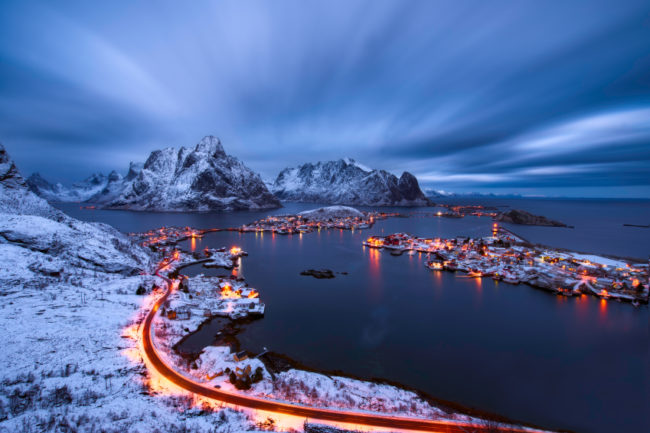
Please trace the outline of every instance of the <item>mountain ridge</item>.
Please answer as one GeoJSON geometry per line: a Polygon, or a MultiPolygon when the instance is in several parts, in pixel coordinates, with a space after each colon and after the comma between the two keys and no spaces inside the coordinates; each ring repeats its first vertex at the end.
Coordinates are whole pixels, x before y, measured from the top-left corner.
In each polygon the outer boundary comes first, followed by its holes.
{"type": "Polygon", "coordinates": [[[51,201],[74,201],[94,203],[108,209],[117,209],[159,211],[203,211],[277,208],[281,206],[280,202],[271,194],[259,175],[251,170],[236,158],[226,153],[219,139],[213,136],[206,136],[193,148],[182,147],[178,149],[170,147],[152,151],[144,163],[131,163],[125,177],[113,170],[108,176],[97,174],[70,188],[48,182],[37,173],[30,176],[29,188],[38,195],[51,201]]]}
{"type": "Polygon", "coordinates": [[[305,163],[296,167],[289,167],[282,170],[276,178],[271,187],[271,191],[279,198],[284,201],[307,202],[331,204],[381,206],[429,206],[431,202],[420,189],[417,179],[408,172],[403,172],[400,178],[384,170],[371,169],[350,158],[342,158],[338,160],[313,163],[305,163]]]}

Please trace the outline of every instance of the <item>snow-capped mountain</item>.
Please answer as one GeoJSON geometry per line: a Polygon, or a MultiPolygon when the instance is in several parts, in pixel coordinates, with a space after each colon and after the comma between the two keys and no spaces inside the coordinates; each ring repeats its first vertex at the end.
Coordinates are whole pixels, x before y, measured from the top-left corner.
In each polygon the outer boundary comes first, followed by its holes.
{"type": "Polygon", "coordinates": [[[525,197],[520,194],[510,193],[491,193],[469,192],[461,192],[461,193],[435,189],[433,188],[424,188],[423,190],[426,196],[430,198],[520,198],[525,197]]]}
{"type": "Polygon", "coordinates": [[[276,196],[282,200],[290,201],[358,205],[385,206],[425,206],[431,204],[419,187],[417,179],[411,173],[405,172],[398,178],[385,170],[373,170],[349,158],[334,161],[320,162],[315,164],[307,163],[294,168],[287,168],[281,171],[274,182],[271,189],[276,196]]]}
{"type": "Polygon", "coordinates": [[[261,178],[237,159],[226,154],[219,139],[208,135],[193,149],[182,147],[178,150],[171,148],[153,151],[145,163],[131,163],[127,175],[123,176],[113,170],[108,176],[96,174],[81,182],[68,187],[58,184],[52,184],[35,172],[28,180],[29,188],[38,195],[52,202],[76,202],[85,201],[101,205],[106,208],[140,210],[173,211],[195,211],[274,208],[282,206],[276,197],[271,194],[261,178]]]}
{"type": "Polygon", "coordinates": [[[99,193],[107,184],[111,176],[121,176],[114,172],[108,176],[101,174],[93,174],[81,182],[76,183],[71,186],[65,186],[60,183],[52,183],[43,178],[39,173],[34,173],[27,178],[26,183],[30,190],[39,196],[51,202],[80,202],[89,200],[94,195],[99,193]]]}
{"type": "Polygon", "coordinates": [[[91,199],[107,208],[120,209],[170,211],[192,211],[254,209],[262,209],[280,207],[280,202],[269,191],[260,177],[236,158],[226,154],[218,138],[206,135],[193,150],[183,147],[179,149],[169,148],[152,152],[142,168],[132,165],[121,186],[113,190],[109,188],[91,199]]]}
{"type": "Polygon", "coordinates": [[[131,162],[127,175],[123,177],[115,171],[113,171],[106,177],[106,181],[102,189],[91,196],[85,201],[96,203],[108,203],[118,198],[127,185],[135,179],[143,167],[143,163],[137,163],[131,162]]]}

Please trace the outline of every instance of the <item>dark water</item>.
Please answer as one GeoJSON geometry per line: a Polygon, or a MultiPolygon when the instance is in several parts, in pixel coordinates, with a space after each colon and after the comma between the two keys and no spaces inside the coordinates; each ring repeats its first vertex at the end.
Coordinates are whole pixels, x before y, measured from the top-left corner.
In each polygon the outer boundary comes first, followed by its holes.
{"type": "Polygon", "coordinates": [[[482,204],[488,206],[498,206],[502,209],[521,209],[575,226],[573,229],[567,228],[507,225],[512,230],[533,242],[537,242],[556,247],[561,247],[583,252],[590,252],[637,258],[647,261],[650,254],[650,228],[627,227],[622,224],[650,225],[650,200],[610,200],[583,199],[579,200],[537,199],[508,199],[484,198],[482,199],[444,199],[439,202],[459,204],[482,204]]]}
{"type": "MultiPolygon", "coordinates": [[[[586,297],[566,300],[528,287],[458,277],[451,273],[427,271],[420,255],[398,257],[361,247],[361,240],[370,235],[405,231],[425,236],[487,235],[491,220],[478,218],[450,219],[415,218],[386,220],[365,231],[334,231],[288,236],[265,234],[213,233],[198,241],[196,248],[239,245],[250,253],[239,270],[251,286],[259,288],[267,309],[265,317],[247,327],[240,337],[243,347],[254,352],[264,346],[318,369],[342,370],[358,376],[387,378],[418,388],[433,396],[543,426],[589,432],[627,432],[650,431],[647,411],[649,400],[649,309],[586,297]],[[308,268],[328,268],[349,273],[328,281],[298,275],[308,268]]],[[[519,201],[516,206],[576,225],[576,229],[518,227],[516,231],[530,240],[570,248],[628,256],[648,256],[648,228],[626,233],[619,226],[624,222],[648,221],[648,202],[579,202],[519,201]],[[627,241],[622,242],[606,230],[620,231],[627,241]]],[[[83,211],[68,205],[66,209],[78,217],[108,222],[127,232],[174,224],[207,227],[238,225],[270,213],[190,214],[155,214],[108,211],[83,211]]],[[[209,344],[214,336],[206,329],[203,335],[194,336],[191,344],[209,344]]],[[[293,205],[273,213],[285,213],[315,207],[311,205],[293,205]]],[[[194,272],[221,274],[225,271],[196,268],[194,272]]]]}

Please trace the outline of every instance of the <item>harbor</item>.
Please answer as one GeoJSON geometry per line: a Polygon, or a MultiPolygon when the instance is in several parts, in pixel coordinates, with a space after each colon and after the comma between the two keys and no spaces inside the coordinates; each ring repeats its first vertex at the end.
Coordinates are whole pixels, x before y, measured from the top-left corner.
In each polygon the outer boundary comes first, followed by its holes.
{"type": "MultiPolygon", "coordinates": [[[[180,249],[183,264],[206,259],[205,249],[229,251],[235,245],[251,255],[237,260],[235,269],[207,268],[200,263],[181,268],[180,275],[214,277],[210,290],[217,296],[218,279],[230,275],[245,278],[250,287],[257,289],[266,308],[264,320],[236,319],[221,316],[205,317],[203,304],[191,308],[191,319],[165,319],[176,330],[170,343],[183,353],[224,350],[211,347],[215,344],[232,345],[228,353],[215,353],[211,359],[224,359],[233,364],[206,366],[199,372],[212,375],[228,366],[235,370],[234,355],[244,349],[251,357],[270,347],[275,354],[283,354],[305,366],[321,371],[337,370],[359,378],[382,378],[423,390],[431,395],[515,418],[519,416],[545,424],[567,420],[570,425],[580,426],[587,415],[578,403],[595,399],[594,386],[607,390],[609,406],[628,417],[641,408],[629,401],[642,402],[642,387],[621,380],[621,372],[637,377],[644,371],[647,335],[647,308],[587,295],[569,297],[491,279],[471,277],[465,272],[432,271],[424,265],[435,258],[425,253],[359,247],[370,236],[409,233],[423,239],[479,238],[492,233],[492,217],[437,218],[436,209],[420,213],[392,207],[381,211],[403,215],[408,214],[410,218],[392,217],[376,221],[370,229],[345,230],[336,228],[284,236],[267,232],[241,232],[240,227],[270,214],[242,213],[215,218],[211,213],[197,216],[195,222],[174,214],[164,222],[184,236],[186,225],[195,229],[201,237],[189,237],[173,245],[160,245],[157,251],[180,249]],[[300,275],[303,270],[324,268],[349,272],[343,278],[317,279],[300,275]],[[557,355],[530,359],[512,353],[512,346],[557,355]],[[468,393],[456,385],[471,371],[479,392],[468,393]],[[551,398],[562,407],[578,407],[568,417],[566,410],[541,408],[551,398]],[[408,348],[414,368],[404,368],[404,352],[408,348]],[[556,380],[549,384],[543,372],[553,369],[556,380]],[[238,329],[239,346],[233,341],[229,328],[238,329]],[[495,379],[506,391],[494,396],[495,379]],[[522,414],[518,404],[523,401],[531,409],[522,414]],[[423,377],[422,368],[437,372],[423,377]],[[611,356],[599,357],[604,347],[611,356]],[[626,402],[615,396],[630,395],[626,402]],[[579,356],[565,356],[573,349],[579,356]],[[333,353],[332,344],[343,348],[333,353]],[[390,251],[402,254],[393,258],[390,251]]],[[[581,243],[580,228],[515,227],[500,223],[501,238],[509,228],[520,243],[551,243],[558,252],[585,251],[601,256],[615,257],[619,253],[603,228],[584,234],[590,244],[581,243]]],[[[622,232],[616,237],[630,246],[629,254],[644,257],[642,248],[622,232]]],[[[315,206],[289,204],[277,214],[296,215],[315,206]]],[[[599,417],[587,427],[600,423],[611,426],[599,417]]],[[[542,208],[535,213],[556,216],[542,208]]],[[[569,217],[557,216],[562,220],[575,224],[569,217]]],[[[135,225],[124,231],[136,231],[141,226],[135,225]]],[[[214,384],[223,384],[223,375],[214,384]]],[[[608,206],[600,210],[607,216],[608,206]]]]}
{"type": "Polygon", "coordinates": [[[372,236],[363,241],[364,247],[389,250],[392,255],[400,255],[406,252],[427,254],[425,266],[434,271],[463,272],[467,278],[490,278],[512,284],[525,284],[564,296],[594,295],[601,298],[629,302],[636,306],[648,303],[648,264],[628,262],[595,255],[572,252],[532,245],[514,233],[494,223],[491,235],[478,238],[463,237],[447,238],[421,238],[402,233],[397,233],[385,236],[372,236]]]}

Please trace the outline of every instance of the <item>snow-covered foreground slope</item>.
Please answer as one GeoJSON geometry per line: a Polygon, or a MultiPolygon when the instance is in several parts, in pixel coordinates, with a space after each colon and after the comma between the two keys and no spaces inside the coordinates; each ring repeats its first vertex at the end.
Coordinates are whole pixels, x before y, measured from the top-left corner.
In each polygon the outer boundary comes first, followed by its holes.
{"type": "Polygon", "coordinates": [[[333,204],[365,205],[380,206],[423,206],[430,205],[429,201],[421,191],[417,179],[411,174],[405,171],[399,179],[394,175],[383,170],[373,170],[349,158],[336,161],[320,162],[315,164],[309,163],[293,168],[287,168],[280,172],[270,190],[283,201],[314,202],[333,204]]]}
{"type": "Polygon", "coordinates": [[[243,414],[231,410],[211,411],[199,417],[200,404],[183,392],[167,390],[163,385],[153,383],[139,356],[135,331],[139,308],[150,299],[135,295],[138,286],[149,288],[155,283],[154,277],[140,273],[152,270],[153,263],[148,253],[121,234],[108,226],[77,221],[54,209],[27,189],[26,183],[0,144],[0,326],[3,331],[3,346],[0,355],[0,432],[121,432],[189,432],[240,431],[249,429],[250,423],[243,414]]]}

